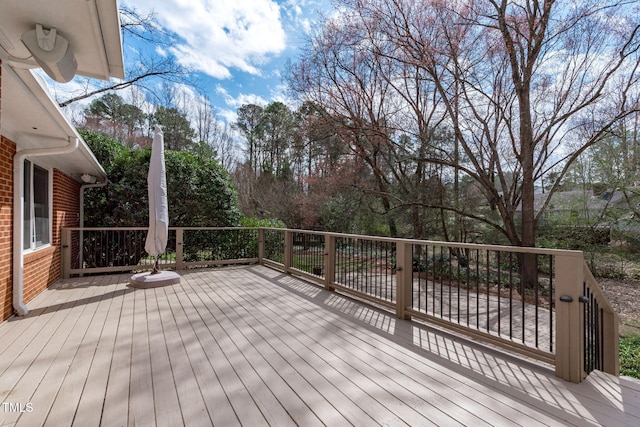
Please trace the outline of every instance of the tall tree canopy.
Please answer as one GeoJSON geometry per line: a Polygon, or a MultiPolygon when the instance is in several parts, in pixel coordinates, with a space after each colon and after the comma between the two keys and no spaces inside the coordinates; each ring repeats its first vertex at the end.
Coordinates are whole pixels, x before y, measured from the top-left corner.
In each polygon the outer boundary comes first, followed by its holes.
{"type": "Polygon", "coordinates": [[[584,150],[604,139],[613,128],[638,113],[639,17],[637,2],[588,0],[583,2],[482,0],[458,2],[395,0],[337,0],[342,13],[327,20],[311,40],[298,62],[291,67],[289,81],[302,100],[320,105],[342,128],[349,142],[374,171],[381,196],[393,198],[400,167],[403,161],[413,161],[418,172],[421,164],[441,167],[431,171],[446,181],[448,176],[458,184],[469,177],[495,215],[458,202],[461,193],[454,194],[456,201],[432,196],[410,202],[446,210],[492,225],[513,245],[536,246],[536,224],[542,212],[534,207],[535,186],[544,178],[550,191],[555,191],[572,163],[584,150]],[[451,131],[454,143],[433,136],[451,131]],[[553,170],[554,182],[548,183],[553,170]]]}

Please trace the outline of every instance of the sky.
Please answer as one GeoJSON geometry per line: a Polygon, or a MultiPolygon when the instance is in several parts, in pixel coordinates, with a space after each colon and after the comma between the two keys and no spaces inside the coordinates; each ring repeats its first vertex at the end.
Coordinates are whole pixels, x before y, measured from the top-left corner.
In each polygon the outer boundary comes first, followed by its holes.
{"type": "MultiPolygon", "coordinates": [[[[171,35],[171,43],[162,45],[143,43],[130,36],[123,36],[123,53],[125,61],[125,70],[134,68],[141,55],[158,60],[171,56],[177,63],[191,71],[190,80],[195,81],[198,93],[192,88],[181,88],[196,98],[202,94],[208,98],[219,121],[230,123],[235,122],[237,109],[243,105],[252,103],[264,106],[273,101],[287,102],[287,96],[282,77],[287,60],[296,60],[310,32],[318,21],[319,13],[327,15],[331,14],[331,0],[119,0],[119,4],[134,9],[141,15],[153,13],[160,30],[171,35]]],[[[103,83],[76,76],[70,83],[58,84],[47,78],[53,96],[60,102],[87,91],[103,83]]],[[[72,119],[78,119],[92,99],[85,99],[65,108],[65,113],[72,119]]],[[[128,102],[129,93],[119,90],[118,94],[128,102]]],[[[163,82],[145,82],[160,87],[163,82]]]]}
{"type": "MultiPolygon", "coordinates": [[[[318,18],[318,11],[328,12],[331,0],[120,0],[120,4],[136,9],[141,15],[153,11],[157,23],[172,36],[172,44],[157,46],[142,43],[129,36],[123,38],[124,44],[125,69],[135,66],[133,62],[143,54],[148,57],[155,56],[160,59],[170,55],[181,65],[191,70],[199,91],[208,97],[218,118],[227,122],[235,120],[235,111],[244,104],[252,103],[263,105],[275,101],[286,101],[285,88],[281,79],[287,59],[295,60],[308,35],[318,18]]],[[[85,82],[77,81],[55,88],[57,99],[65,98],[65,94],[84,89],[85,82]]]]}

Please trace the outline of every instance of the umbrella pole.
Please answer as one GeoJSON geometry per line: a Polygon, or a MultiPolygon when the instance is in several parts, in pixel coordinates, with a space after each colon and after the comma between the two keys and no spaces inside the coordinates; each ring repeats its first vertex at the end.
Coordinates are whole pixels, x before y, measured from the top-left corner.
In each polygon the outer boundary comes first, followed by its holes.
{"type": "Polygon", "coordinates": [[[152,274],[157,274],[160,272],[158,267],[159,263],[159,255],[157,255],[156,254],[154,267],[151,273],[152,274]]]}

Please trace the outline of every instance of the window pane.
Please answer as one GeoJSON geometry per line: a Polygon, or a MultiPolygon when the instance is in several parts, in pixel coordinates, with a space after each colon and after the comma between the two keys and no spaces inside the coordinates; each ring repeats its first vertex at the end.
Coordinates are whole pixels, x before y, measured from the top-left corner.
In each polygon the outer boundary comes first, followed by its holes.
{"type": "Polygon", "coordinates": [[[49,175],[47,170],[34,166],[33,177],[33,195],[34,207],[35,229],[35,234],[36,246],[40,246],[49,243],[49,188],[48,181],[49,175]]]}
{"type": "Polygon", "coordinates": [[[31,246],[31,176],[31,162],[25,160],[24,165],[24,181],[23,218],[23,248],[28,250],[31,246]]]}

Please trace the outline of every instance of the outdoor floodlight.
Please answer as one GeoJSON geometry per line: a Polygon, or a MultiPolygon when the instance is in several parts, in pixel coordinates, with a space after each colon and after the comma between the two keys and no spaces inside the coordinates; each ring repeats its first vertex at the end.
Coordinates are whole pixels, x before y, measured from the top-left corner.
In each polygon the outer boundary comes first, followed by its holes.
{"type": "Polygon", "coordinates": [[[96,182],[97,178],[91,174],[85,173],[82,175],[81,174],[81,179],[84,183],[89,184],[93,184],[96,182]]]}
{"type": "Polygon", "coordinates": [[[75,76],[77,69],[77,63],[72,49],[68,41],[62,36],[58,34],[56,28],[45,29],[41,24],[36,24],[36,29],[23,33],[21,39],[23,43],[31,53],[33,57],[38,64],[46,73],[49,77],[58,82],[65,83],[71,80],[75,76]]]}

